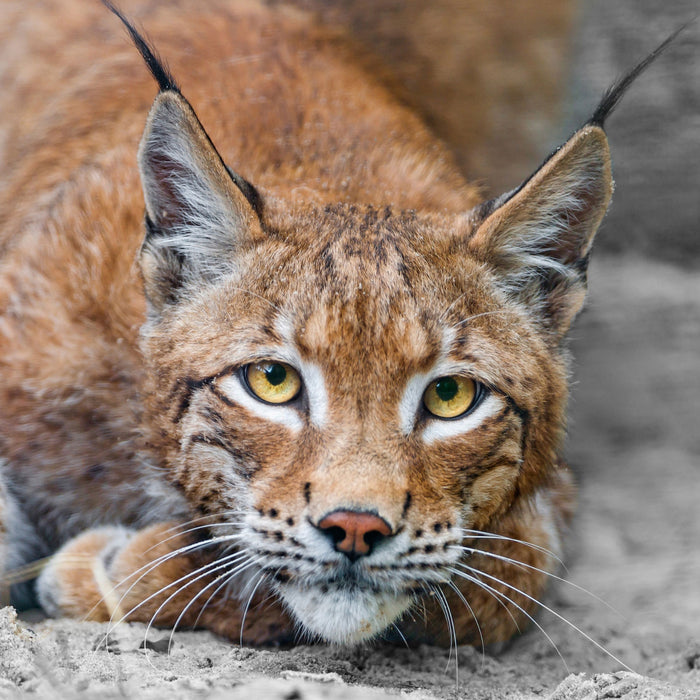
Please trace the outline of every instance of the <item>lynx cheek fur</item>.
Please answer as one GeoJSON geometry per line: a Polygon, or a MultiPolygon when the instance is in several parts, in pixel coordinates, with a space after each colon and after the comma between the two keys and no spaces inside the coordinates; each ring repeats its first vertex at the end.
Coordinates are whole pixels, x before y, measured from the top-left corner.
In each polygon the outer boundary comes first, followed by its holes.
{"type": "MultiPolygon", "coordinates": [[[[183,93],[148,44],[124,21],[160,87],[133,161],[153,90],[132,49],[114,31],[105,8],[74,2],[41,8],[48,50],[65,47],[40,73],[14,44],[4,49],[0,195],[0,368],[0,567],[8,571],[55,551],[36,583],[39,601],[50,614],[153,621],[160,625],[199,625],[256,643],[285,639],[293,632],[346,644],[396,632],[412,642],[491,642],[508,639],[533,614],[561,548],[561,536],[574,503],[570,473],[560,460],[567,394],[566,332],[585,299],[588,253],[613,191],[603,121],[629,83],[658,51],[609,92],[595,114],[518,189],[485,204],[414,115],[393,98],[345,43],[315,27],[304,15],[251,3],[212,3],[154,7],[138,15],[176,66],[183,93]]],[[[14,586],[12,599],[18,606],[32,601],[29,587],[14,586]]],[[[10,28],[26,10],[8,10],[10,28]]]]}

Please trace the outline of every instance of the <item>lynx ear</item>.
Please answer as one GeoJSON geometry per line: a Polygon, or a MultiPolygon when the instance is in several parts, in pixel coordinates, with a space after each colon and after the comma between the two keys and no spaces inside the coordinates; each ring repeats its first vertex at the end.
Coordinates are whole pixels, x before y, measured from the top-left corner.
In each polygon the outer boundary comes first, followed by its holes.
{"type": "Polygon", "coordinates": [[[518,190],[493,204],[467,245],[471,252],[496,270],[506,293],[537,311],[545,324],[559,337],[564,334],[583,303],[586,291],[586,275],[588,256],[594,236],[609,204],[613,187],[607,138],[599,126],[587,125],[577,132],[536,171],[518,190]]]}
{"type": "Polygon", "coordinates": [[[140,261],[147,297],[154,310],[178,300],[190,282],[211,281],[234,269],[237,252],[263,235],[256,207],[258,203],[256,191],[245,181],[228,170],[187,101],[177,90],[169,89],[159,93],[151,109],[139,150],[138,159],[146,206],[146,236],[141,253],[140,261]]]}

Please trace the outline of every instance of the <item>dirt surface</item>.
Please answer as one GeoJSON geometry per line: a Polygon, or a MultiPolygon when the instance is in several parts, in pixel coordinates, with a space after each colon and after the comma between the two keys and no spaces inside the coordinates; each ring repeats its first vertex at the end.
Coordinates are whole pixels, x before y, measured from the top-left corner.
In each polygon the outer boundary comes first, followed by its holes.
{"type": "Polygon", "coordinates": [[[167,651],[168,632],[152,630],[145,651],[143,625],[122,625],[108,635],[106,625],[42,619],[31,614],[18,621],[11,607],[0,610],[0,697],[93,698],[251,698],[258,699],[375,698],[548,698],[559,700],[593,700],[597,698],[700,698],[700,513],[698,506],[700,458],[698,350],[700,346],[700,275],[659,264],[606,259],[592,266],[590,306],[574,328],[575,378],[568,452],[581,484],[580,512],[572,534],[567,579],[596,594],[602,601],[567,583],[555,583],[547,601],[557,615],[543,611],[537,620],[543,631],[533,627],[497,655],[465,646],[457,651],[458,667],[447,650],[426,647],[412,650],[371,646],[355,650],[321,647],[299,647],[289,650],[257,650],[235,647],[204,632],[176,632],[170,655],[167,651]],[[602,644],[618,661],[599,650],[602,644]]]}

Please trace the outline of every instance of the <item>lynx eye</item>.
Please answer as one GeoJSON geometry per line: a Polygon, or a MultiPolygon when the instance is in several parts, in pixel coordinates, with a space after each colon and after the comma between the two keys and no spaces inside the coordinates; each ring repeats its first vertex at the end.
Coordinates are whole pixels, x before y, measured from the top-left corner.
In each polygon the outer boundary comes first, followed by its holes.
{"type": "Polygon", "coordinates": [[[455,375],[441,377],[431,383],[427,388],[423,396],[423,401],[426,408],[433,416],[445,419],[457,418],[465,413],[474,405],[477,398],[478,390],[476,382],[469,378],[455,375]]]}
{"type": "Polygon", "coordinates": [[[301,386],[301,380],[297,371],[287,363],[267,362],[247,365],[244,369],[244,376],[248,387],[255,397],[267,403],[278,404],[286,403],[294,399],[299,393],[301,386]]]}

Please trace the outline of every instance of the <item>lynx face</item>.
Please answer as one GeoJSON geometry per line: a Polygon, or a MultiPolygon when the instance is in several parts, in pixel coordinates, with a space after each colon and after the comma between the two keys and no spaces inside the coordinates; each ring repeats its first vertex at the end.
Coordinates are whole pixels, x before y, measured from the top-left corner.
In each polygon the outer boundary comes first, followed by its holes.
{"type": "Polygon", "coordinates": [[[230,534],[249,555],[248,586],[272,586],[305,631],[331,641],[350,642],[371,637],[399,619],[415,599],[451,579],[465,537],[491,524],[518,500],[528,502],[553,468],[562,431],[566,388],[561,338],[583,298],[585,267],[580,264],[609,199],[610,185],[605,136],[597,126],[584,129],[519,192],[460,216],[425,215],[341,204],[290,215],[277,201],[253,198],[229,176],[182,96],[166,91],[155,102],[141,147],[140,162],[146,200],[148,233],[140,259],[151,313],[142,337],[150,374],[146,401],[172,476],[195,509],[214,519],[213,535],[230,534]]]}
{"type": "Polygon", "coordinates": [[[562,420],[564,375],[561,361],[523,308],[507,302],[487,269],[450,243],[468,232],[466,220],[424,221],[414,216],[369,209],[340,207],[321,212],[257,244],[236,258],[236,271],[173,308],[148,330],[146,348],[151,356],[158,410],[174,444],[171,458],[174,474],[193,503],[240,533],[251,557],[306,628],[334,641],[354,640],[382,630],[408,606],[413,596],[450,577],[446,568],[459,559],[463,528],[479,528],[512,503],[516,490],[532,491],[540,464],[552,463],[562,420]],[[532,434],[538,435],[537,454],[527,453],[532,434]]]}

